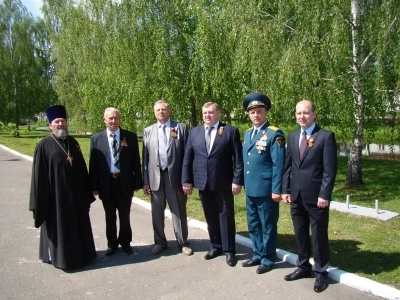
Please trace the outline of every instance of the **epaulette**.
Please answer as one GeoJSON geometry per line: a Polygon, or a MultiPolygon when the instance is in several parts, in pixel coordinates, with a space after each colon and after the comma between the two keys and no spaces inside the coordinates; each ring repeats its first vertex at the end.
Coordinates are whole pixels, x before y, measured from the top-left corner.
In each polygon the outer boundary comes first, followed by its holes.
{"type": "Polygon", "coordinates": [[[250,128],[245,131],[248,131],[253,129],[253,127],[250,128]]]}
{"type": "Polygon", "coordinates": [[[276,127],[271,125],[272,126],[270,126],[267,128],[275,131],[279,129],[279,128],[276,127]]]}

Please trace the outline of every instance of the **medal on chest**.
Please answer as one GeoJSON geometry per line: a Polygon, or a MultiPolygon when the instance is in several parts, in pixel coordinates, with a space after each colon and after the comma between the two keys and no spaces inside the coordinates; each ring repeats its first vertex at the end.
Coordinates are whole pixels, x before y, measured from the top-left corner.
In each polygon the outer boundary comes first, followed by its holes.
{"type": "Polygon", "coordinates": [[[267,133],[264,130],[262,137],[258,140],[256,142],[256,149],[257,149],[259,154],[266,150],[268,137],[267,133]]]}

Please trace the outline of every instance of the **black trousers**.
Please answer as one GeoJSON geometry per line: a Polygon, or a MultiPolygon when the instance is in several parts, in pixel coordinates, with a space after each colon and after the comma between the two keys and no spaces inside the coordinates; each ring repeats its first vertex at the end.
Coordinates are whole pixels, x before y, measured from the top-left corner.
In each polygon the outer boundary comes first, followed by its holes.
{"type": "Polygon", "coordinates": [[[291,204],[291,212],[295,235],[298,252],[297,264],[299,268],[306,270],[311,270],[311,265],[309,259],[311,255],[310,232],[310,226],[311,226],[313,258],[314,258],[314,270],[316,274],[325,275],[329,262],[329,245],[328,234],[329,212],[329,206],[326,208],[318,208],[316,203],[305,202],[300,195],[291,204]]]}
{"type": "Polygon", "coordinates": [[[110,175],[111,185],[111,194],[109,199],[102,199],[103,206],[105,211],[106,225],[106,235],[108,243],[108,247],[118,247],[119,243],[122,246],[129,246],[132,239],[132,232],[130,222],[130,212],[132,200],[131,198],[124,198],[121,183],[120,177],[114,178],[110,175]],[[117,237],[117,212],[118,210],[119,222],[119,233],[117,237]]]}
{"type": "Polygon", "coordinates": [[[200,198],[207,223],[209,236],[211,244],[211,249],[221,249],[226,254],[235,254],[235,237],[236,231],[235,227],[234,204],[234,198],[231,191],[210,191],[207,186],[204,190],[199,190],[200,198]]]}

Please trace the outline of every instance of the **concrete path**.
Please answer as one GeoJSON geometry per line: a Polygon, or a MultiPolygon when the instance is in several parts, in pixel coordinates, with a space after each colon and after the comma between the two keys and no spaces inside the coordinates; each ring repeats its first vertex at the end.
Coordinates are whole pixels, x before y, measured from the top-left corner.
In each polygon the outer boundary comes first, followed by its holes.
{"type": "Polygon", "coordinates": [[[21,157],[0,148],[0,206],[3,214],[0,220],[0,277],[0,299],[212,299],[257,299],[261,298],[274,299],[349,299],[360,300],[381,298],[330,280],[329,288],[321,294],[317,294],[312,290],[315,279],[305,279],[293,282],[285,282],[282,277],[292,271],[294,267],[284,262],[277,264],[275,269],[263,275],[257,275],[254,268],[241,268],[240,262],[250,257],[250,249],[241,245],[237,246],[239,265],[233,268],[227,266],[222,256],[210,261],[205,261],[203,257],[209,246],[208,236],[202,229],[189,228],[191,246],[195,252],[193,256],[187,257],[176,252],[171,220],[166,218],[166,232],[170,248],[160,256],[150,255],[153,239],[150,212],[146,209],[133,204],[131,216],[134,240],[132,244],[136,254],[127,257],[120,248],[114,256],[107,258],[104,254],[106,247],[104,213],[100,201],[94,201],[91,210],[91,217],[98,257],[91,265],[69,273],[42,262],[38,258],[39,230],[33,227],[32,213],[28,209],[31,169],[31,162],[21,157]]]}

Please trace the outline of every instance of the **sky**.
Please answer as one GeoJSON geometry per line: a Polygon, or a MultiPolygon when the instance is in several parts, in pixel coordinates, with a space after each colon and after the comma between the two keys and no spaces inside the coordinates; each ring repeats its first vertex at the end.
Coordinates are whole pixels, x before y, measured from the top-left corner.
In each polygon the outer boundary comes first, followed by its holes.
{"type": "Polygon", "coordinates": [[[42,0],[21,0],[22,4],[27,8],[28,12],[29,12],[35,17],[40,17],[41,15],[41,13],[40,8],[42,4],[42,0]]]}

